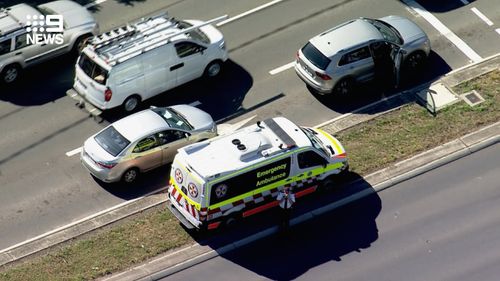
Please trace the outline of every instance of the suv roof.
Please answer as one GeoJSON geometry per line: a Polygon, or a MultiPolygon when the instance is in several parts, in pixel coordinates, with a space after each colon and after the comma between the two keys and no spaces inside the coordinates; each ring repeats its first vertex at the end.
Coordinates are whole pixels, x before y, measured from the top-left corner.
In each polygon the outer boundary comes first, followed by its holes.
{"type": "Polygon", "coordinates": [[[310,42],[321,52],[327,57],[331,57],[343,49],[347,49],[357,45],[363,42],[366,42],[372,40],[379,40],[383,39],[382,34],[370,23],[362,18],[352,20],[335,27],[320,34],[310,39],[310,42]]]}
{"type": "Polygon", "coordinates": [[[26,4],[20,4],[5,8],[0,8],[0,38],[16,30],[18,30],[24,27],[27,21],[26,15],[42,15],[39,11],[32,7],[26,4]]]}
{"type": "Polygon", "coordinates": [[[222,175],[234,171],[240,170],[269,159],[273,156],[277,156],[298,148],[312,146],[311,142],[298,126],[291,121],[283,117],[277,117],[260,122],[260,126],[256,124],[240,129],[231,134],[222,136],[203,142],[195,144],[179,149],[179,152],[190,166],[203,177],[210,177],[218,174],[222,175]]]}

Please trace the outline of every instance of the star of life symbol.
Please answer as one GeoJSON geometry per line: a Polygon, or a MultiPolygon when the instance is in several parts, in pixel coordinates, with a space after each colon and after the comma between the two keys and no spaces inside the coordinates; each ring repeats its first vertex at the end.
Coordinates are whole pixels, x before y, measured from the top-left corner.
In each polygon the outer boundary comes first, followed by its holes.
{"type": "Polygon", "coordinates": [[[35,44],[39,45],[48,44],[55,44],[60,45],[64,43],[64,39],[63,35],[64,29],[64,21],[62,15],[26,15],[27,22],[26,20],[27,42],[29,44],[35,44]]]}
{"type": "Polygon", "coordinates": [[[192,198],[196,198],[198,195],[198,190],[195,184],[191,183],[189,183],[188,186],[188,190],[192,198]]]}
{"type": "Polygon", "coordinates": [[[176,169],[175,172],[175,179],[180,185],[183,181],[183,177],[182,172],[178,169],[176,169]]]}

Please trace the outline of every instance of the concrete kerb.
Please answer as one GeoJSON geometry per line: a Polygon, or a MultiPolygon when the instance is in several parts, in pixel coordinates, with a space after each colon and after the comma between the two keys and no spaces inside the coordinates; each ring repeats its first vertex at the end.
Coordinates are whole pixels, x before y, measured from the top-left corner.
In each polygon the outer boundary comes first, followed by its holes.
{"type": "MultiPolygon", "coordinates": [[[[404,172],[400,170],[400,174],[395,174],[387,171],[395,168],[391,167],[376,172],[366,176],[364,179],[372,185],[373,189],[365,189],[340,200],[336,201],[292,219],[290,225],[295,226],[308,221],[343,206],[402,182],[461,158],[471,154],[474,152],[500,142],[500,121],[468,135],[438,147],[433,151],[442,150],[446,151],[442,153],[423,153],[411,158],[411,161],[405,160],[395,164],[395,166],[401,163],[411,163],[415,166],[407,165],[408,171],[404,172]],[[470,138],[477,134],[482,135],[482,139],[477,139],[475,143],[467,144],[461,138],[470,138]],[[487,136],[483,133],[488,132],[487,136]]],[[[155,280],[163,278],[179,272],[192,266],[206,261],[264,238],[277,234],[279,230],[276,225],[265,230],[220,248],[207,251],[198,256],[191,257],[186,260],[181,260],[177,264],[153,273],[151,272],[146,276],[136,278],[139,272],[131,273],[134,277],[130,279],[123,275],[117,276],[113,276],[107,280],[155,280]]],[[[141,272],[149,272],[140,266],[136,269],[141,272]]],[[[348,185],[356,184],[361,180],[356,180],[347,184],[348,185]]]]}

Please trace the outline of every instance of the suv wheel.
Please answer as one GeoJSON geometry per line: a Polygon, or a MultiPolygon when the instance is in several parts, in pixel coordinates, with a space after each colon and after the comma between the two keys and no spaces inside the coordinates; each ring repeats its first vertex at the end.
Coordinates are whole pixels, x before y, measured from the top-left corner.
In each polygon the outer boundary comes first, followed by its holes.
{"type": "Polygon", "coordinates": [[[220,61],[213,61],[206,67],[205,72],[205,76],[208,77],[215,77],[220,74],[220,73],[222,69],[222,65],[220,61]]]}
{"type": "Polygon", "coordinates": [[[354,82],[352,79],[348,78],[343,78],[345,79],[342,79],[338,82],[337,83],[333,89],[333,94],[341,96],[345,96],[349,95],[353,92],[354,86],[354,82]]]}
{"type": "Polygon", "coordinates": [[[138,176],[139,178],[139,173],[138,169],[134,168],[130,168],[132,169],[128,169],[122,176],[122,182],[126,184],[131,184],[137,181],[138,176]]]}
{"type": "Polygon", "coordinates": [[[123,109],[127,112],[132,112],[137,109],[138,106],[140,102],[140,98],[136,95],[132,96],[131,96],[126,99],[123,104],[123,109]]]}
{"type": "Polygon", "coordinates": [[[2,82],[4,82],[6,84],[10,84],[16,81],[18,78],[20,74],[21,69],[18,65],[12,64],[7,66],[3,69],[3,70],[1,74],[2,82]]]}

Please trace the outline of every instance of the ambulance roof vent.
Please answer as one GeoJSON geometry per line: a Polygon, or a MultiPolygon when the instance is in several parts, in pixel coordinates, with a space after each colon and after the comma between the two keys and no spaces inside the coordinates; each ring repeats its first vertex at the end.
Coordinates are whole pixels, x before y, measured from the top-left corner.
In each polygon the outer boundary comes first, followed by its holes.
{"type": "MultiPolygon", "coordinates": [[[[239,157],[241,161],[248,161],[257,157],[260,157],[260,153],[264,150],[268,149],[272,147],[272,145],[266,136],[265,136],[260,133],[256,132],[252,132],[245,136],[244,141],[240,141],[240,143],[236,145],[237,148],[241,153],[239,157]]],[[[234,144],[234,139],[233,142],[234,144]]]]}

